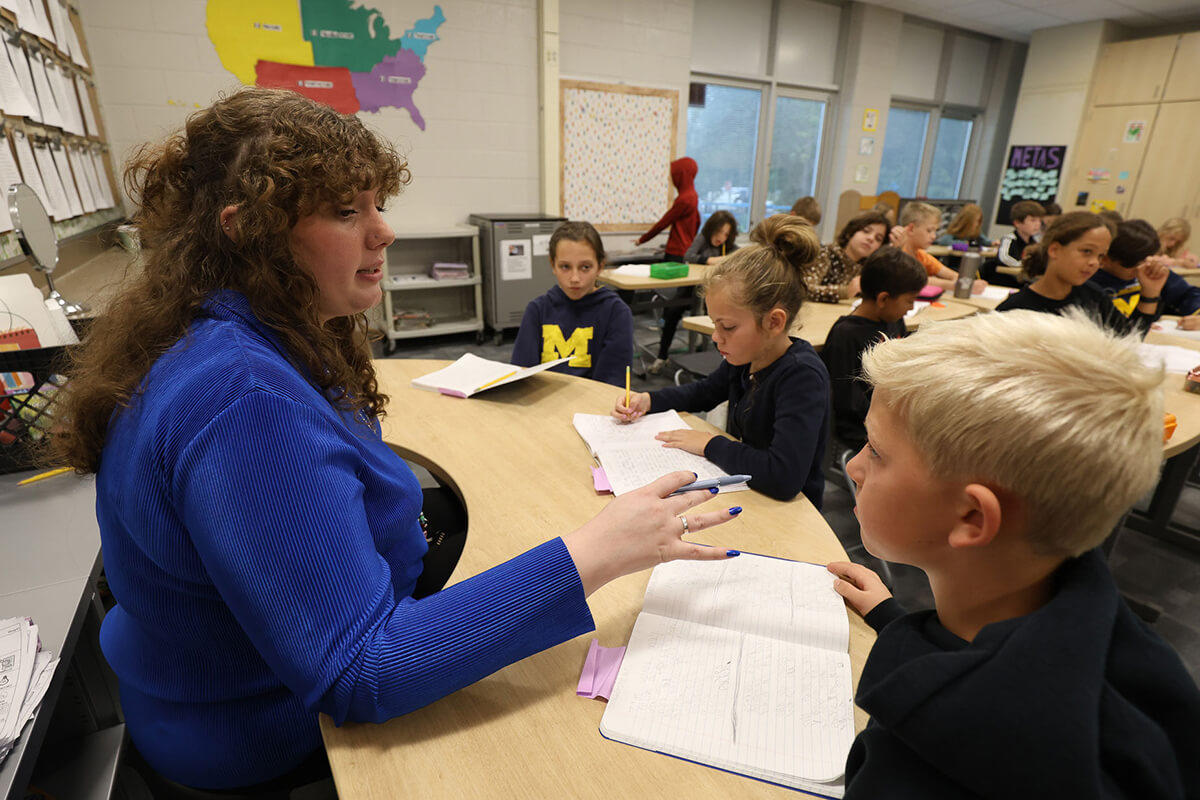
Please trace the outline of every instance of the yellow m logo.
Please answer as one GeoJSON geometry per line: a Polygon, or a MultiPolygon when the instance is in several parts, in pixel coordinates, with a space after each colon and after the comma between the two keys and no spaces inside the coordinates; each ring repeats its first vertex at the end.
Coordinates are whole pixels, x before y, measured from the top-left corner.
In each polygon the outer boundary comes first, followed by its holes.
{"type": "Polygon", "coordinates": [[[590,341],[593,337],[594,327],[583,327],[574,329],[570,339],[565,339],[559,325],[545,323],[542,327],[543,348],[541,355],[542,363],[570,356],[569,367],[588,368],[592,367],[592,358],[588,351],[590,341]]]}

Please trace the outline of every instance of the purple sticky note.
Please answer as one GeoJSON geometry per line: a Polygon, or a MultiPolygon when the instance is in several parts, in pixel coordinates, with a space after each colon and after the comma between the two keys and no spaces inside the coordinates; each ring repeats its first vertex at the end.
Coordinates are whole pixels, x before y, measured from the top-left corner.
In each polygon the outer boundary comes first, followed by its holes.
{"type": "Polygon", "coordinates": [[[593,692],[595,680],[599,645],[596,639],[592,638],[577,688],[577,695],[590,698],[595,696],[593,692]]]}
{"type": "Polygon", "coordinates": [[[598,662],[597,676],[593,686],[593,695],[606,699],[610,697],[626,650],[624,646],[610,648],[600,647],[598,662]]]}
{"type": "Polygon", "coordinates": [[[596,492],[602,493],[606,492],[611,493],[612,489],[603,467],[593,467],[592,470],[594,487],[596,492]]]}

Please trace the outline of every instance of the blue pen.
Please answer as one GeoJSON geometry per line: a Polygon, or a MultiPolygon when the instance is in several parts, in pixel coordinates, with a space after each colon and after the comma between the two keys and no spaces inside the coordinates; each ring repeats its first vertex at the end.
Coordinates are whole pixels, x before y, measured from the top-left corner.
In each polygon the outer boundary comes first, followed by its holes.
{"type": "Polygon", "coordinates": [[[734,475],[714,478],[697,480],[684,486],[672,493],[672,495],[698,490],[706,490],[718,487],[743,483],[748,482],[752,476],[748,475],[734,475]]]}

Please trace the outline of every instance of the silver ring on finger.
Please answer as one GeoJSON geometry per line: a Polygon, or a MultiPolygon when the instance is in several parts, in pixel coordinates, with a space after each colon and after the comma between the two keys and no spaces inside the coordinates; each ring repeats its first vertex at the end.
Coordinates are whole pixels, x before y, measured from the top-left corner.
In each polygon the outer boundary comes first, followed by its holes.
{"type": "Polygon", "coordinates": [[[682,534],[685,535],[689,533],[689,524],[686,515],[680,517],[682,524],[682,534]]]}

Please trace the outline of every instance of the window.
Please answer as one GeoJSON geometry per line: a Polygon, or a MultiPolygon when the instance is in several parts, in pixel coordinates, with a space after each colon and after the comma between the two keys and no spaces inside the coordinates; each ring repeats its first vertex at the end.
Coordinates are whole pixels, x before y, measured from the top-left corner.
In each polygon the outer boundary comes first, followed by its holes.
{"type": "Polygon", "coordinates": [[[877,193],[893,190],[903,197],[912,197],[917,194],[920,171],[930,116],[929,112],[893,106],[889,112],[882,155],[877,193]]]}
{"type": "Polygon", "coordinates": [[[703,105],[688,105],[687,154],[698,162],[699,170],[696,182],[701,217],[705,219],[717,210],[727,210],[733,214],[743,231],[749,228],[751,202],[753,198],[761,98],[761,90],[713,83],[704,84],[703,105]]]}
{"type": "Polygon", "coordinates": [[[968,152],[973,124],[972,120],[943,116],[939,123],[930,170],[928,186],[925,194],[934,198],[958,198],[968,152]]]}
{"type": "Polygon", "coordinates": [[[817,176],[824,124],[826,103],[822,100],[815,100],[798,97],[781,96],[776,98],[765,212],[765,216],[787,212],[799,197],[817,194],[817,176]]]}

